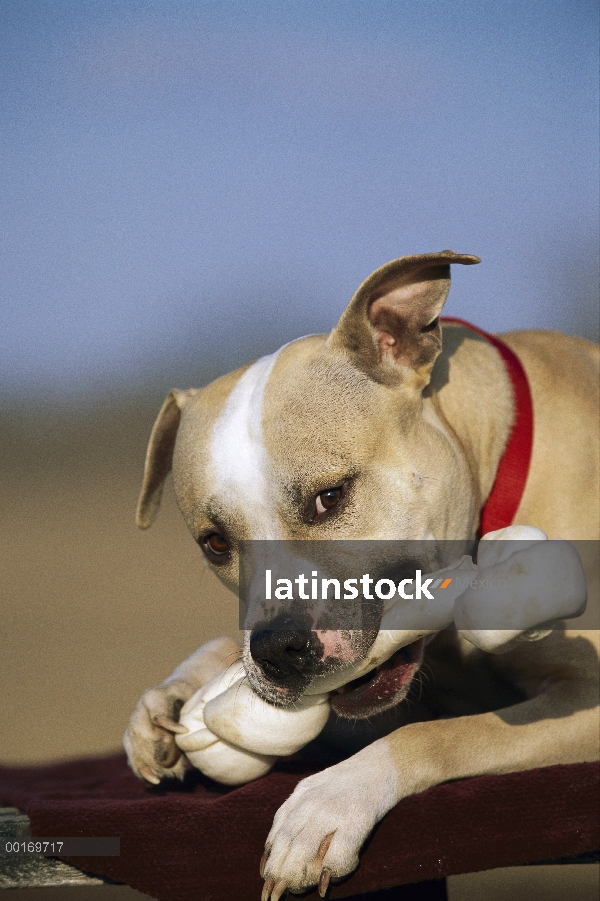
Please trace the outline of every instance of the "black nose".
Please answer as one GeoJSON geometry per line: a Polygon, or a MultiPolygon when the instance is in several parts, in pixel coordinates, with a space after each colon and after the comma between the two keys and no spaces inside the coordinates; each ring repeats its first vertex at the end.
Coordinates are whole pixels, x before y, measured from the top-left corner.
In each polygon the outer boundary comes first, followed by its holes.
{"type": "Polygon", "coordinates": [[[289,616],[281,615],[266,624],[262,624],[253,631],[250,638],[250,653],[255,662],[270,681],[287,686],[308,680],[315,670],[315,665],[320,658],[318,651],[320,644],[315,634],[303,627],[301,623],[289,616]]]}

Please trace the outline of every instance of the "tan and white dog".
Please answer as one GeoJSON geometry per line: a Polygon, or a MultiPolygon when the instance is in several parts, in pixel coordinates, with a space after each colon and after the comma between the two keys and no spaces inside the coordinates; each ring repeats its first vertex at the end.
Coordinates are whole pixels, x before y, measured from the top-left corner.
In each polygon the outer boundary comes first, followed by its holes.
{"type": "MultiPolygon", "coordinates": [[[[176,497],[188,527],[221,581],[236,589],[239,541],[248,539],[473,539],[477,532],[482,507],[490,493],[514,420],[513,394],[505,367],[495,347],[461,324],[444,324],[438,320],[449,290],[451,263],[479,263],[479,259],[449,251],[395,260],[373,273],[360,287],[331,335],[304,337],[200,390],[172,391],[161,410],[150,441],[137,521],[143,529],[151,525],[159,505],[163,482],[172,467],[176,497]]],[[[262,899],[278,900],[286,889],[297,893],[317,884],[323,896],[330,880],[345,876],[357,866],[361,847],[378,821],[404,797],[451,779],[598,759],[598,646],[597,633],[558,629],[542,641],[519,646],[498,657],[484,654],[451,633],[442,633],[426,647],[432,684],[440,689],[430,708],[416,699],[407,713],[379,711],[375,693],[359,688],[367,703],[348,704],[352,683],[341,694],[338,726],[344,732],[344,705],[369,725],[363,747],[340,763],[302,781],[276,814],[260,869],[266,881],[262,899]]],[[[537,526],[552,538],[595,539],[599,538],[598,431],[598,349],[585,341],[549,332],[507,333],[502,340],[518,355],[530,381],[535,418],[531,467],[515,521],[537,526]]],[[[144,693],[127,729],[126,745],[133,770],[149,783],[184,771],[174,739],[181,704],[233,659],[241,657],[254,690],[278,705],[293,703],[298,683],[310,684],[315,654],[304,654],[292,631],[267,651],[247,633],[243,651],[230,639],[219,639],[196,652],[161,685],[144,693]]],[[[351,634],[331,633],[320,662],[339,669],[365,656],[376,633],[351,634]]],[[[422,661],[424,641],[399,651],[393,704],[402,699],[422,661]]]]}

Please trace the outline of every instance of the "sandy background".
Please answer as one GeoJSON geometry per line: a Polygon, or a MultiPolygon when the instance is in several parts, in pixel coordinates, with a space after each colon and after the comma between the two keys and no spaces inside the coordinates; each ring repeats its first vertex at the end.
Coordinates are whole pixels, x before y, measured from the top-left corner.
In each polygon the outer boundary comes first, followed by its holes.
{"type": "Polygon", "coordinates": [[[190,536],[177,509],[171,485],[165,486],[163,511],[154,527],[145,533],[136,528],[134,518],[147,440],[161,401],[155,400],[96,410],[81,416],[74,411],[0,415],[1,504],[0,545],[0,759],[5,763],[37,762],[117,750],[130,714],[142,690],[162,680],[187,655],[206,640],[221,634],[237,634],[237,600],[204,568],[202,554],[190,536]]]}

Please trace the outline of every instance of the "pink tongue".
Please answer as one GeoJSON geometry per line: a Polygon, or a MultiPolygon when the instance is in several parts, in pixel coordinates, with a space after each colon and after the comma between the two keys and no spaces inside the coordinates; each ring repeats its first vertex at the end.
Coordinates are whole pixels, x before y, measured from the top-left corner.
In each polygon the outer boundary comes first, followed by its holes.
{"type": "Polygon", "coordinates": [[[406,695],[411,681],[422,661],[424,645],[424,638],[419,640],[399,650],[392,659],[391,666],[385,667],[378,672],[365,684],[353,689],[350,682],[348,691],[342,694],[334,694],[331,699],[331,704],[334,710],[344,717],[357,718],[375,712],[377,708],[386,708],[399,701],[406,695]]]}

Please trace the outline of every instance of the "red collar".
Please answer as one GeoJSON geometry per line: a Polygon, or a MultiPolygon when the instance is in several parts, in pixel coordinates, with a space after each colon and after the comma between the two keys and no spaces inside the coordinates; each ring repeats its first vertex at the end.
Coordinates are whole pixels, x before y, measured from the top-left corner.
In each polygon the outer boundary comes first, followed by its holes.
{"type": "Polygon", "coordinates": [[[484,338],[497,349],[504,362],[513,390],[515,416],[513,426],[504,453],[500,461],[492,490],[481,512],[480,534],[484,535],[489,532],[509,526],[513,521],[525,489],[531,458],[533,442],[533,409],[531,393],[526,373],[520,361],[513,351],[500,340],[464,320],[453,317],[444,317],[442,321],[463,325],[484,338]]]}

